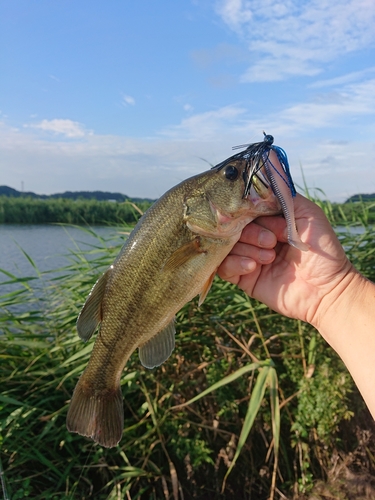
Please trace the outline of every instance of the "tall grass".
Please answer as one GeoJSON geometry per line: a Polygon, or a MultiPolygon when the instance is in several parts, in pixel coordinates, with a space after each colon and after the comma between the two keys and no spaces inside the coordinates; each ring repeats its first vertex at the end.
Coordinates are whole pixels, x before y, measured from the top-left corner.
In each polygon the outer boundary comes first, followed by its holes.
{"type": "Polygon", "coordinates": [[[128,223],[129,224],[136,222],[139,216],[139,210],[144,211],[151,205],[146,201],[136,205],[130,201],[120,202],[98,201],[94,199],[78,199],[78,200],[58,198],[46,199],[42,199],[26,197],[14,197],[0,196],[0,223],[25,224],[59,223],[76,224],[88,224],[92,225],[128,223]]]}
{"type": "MultiPolygon", "coordinates": [[[[344,433],[354,414],[366,413],[356,390],[342,363],[311,326],[277,315],[265,306],[249,298],[236,288],[217,279],[204,304],[198,309],[196,300],[186,305],[177,316],[176,348],[171,358],[158,369],[150,371],[141,367],[136,353],[131,357],[122,379],[125,413],[124,436],[116,449],[105,449],[80,436],[68,433],[65,426],[67,406],[75,385],[88,360],[93,343],[82,344],[76,333],[75,322],[80,308],[97,277],[113,260],[119,249],[99,237],[89,252],[71,251],[69,266],[60,270],[59,277],[50,280],[41,299],[35,299],[34,278],[13,276],[3,269],[3,283],[18,283],[20,290],[0,296],[0,443],[4,490],[8,499],[150,499],[291,498],[310,491],[316,478],[325,478],[334,454],[351,451],[356,445],[354,430],[351,440],[344,440],[344,433]],[[26,312],[16,315],[14,306],[26,305],[26,312]]],[[[340,235],[354,263],[374,280],[375,274],[373,257],[374,239],[371,227],[365,226],[360,242],[348,231],[340,235]]],[[[374,449],[369,449],[366,460],[374,472],[374,449]]]]}

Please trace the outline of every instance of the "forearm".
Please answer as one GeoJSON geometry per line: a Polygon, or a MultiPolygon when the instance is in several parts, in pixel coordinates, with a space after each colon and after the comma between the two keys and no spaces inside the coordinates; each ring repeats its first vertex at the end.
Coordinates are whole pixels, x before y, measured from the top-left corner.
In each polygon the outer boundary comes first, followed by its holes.
{"type": "Polygon", "coordinates": [[[357,385],[370,411],[375,419],[375,284],[367,280],[353,269],[347,275],[336,292],[334,299],[327,297],[325,301],[330,301],[329,306],[325,304],[320,319],[316,325],[321,334],[343,360],[357,385]]]}

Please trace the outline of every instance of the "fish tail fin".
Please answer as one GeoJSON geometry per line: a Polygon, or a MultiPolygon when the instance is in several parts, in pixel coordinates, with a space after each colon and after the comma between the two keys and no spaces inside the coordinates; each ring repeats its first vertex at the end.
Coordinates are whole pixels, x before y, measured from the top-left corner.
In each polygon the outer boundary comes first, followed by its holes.
{"type": "Polygon", "coordinates": [[[113,447],[117,445],[122,436],[124,423],[123,404],[123,399],[120,385],[113,388],[107,388],[100,390],[86,383],[82,377],[81,377],[77,384],[72,397],[68,412],[66,425],[68,430],[90,438],[99,444],[104,447],[113,447]]]}

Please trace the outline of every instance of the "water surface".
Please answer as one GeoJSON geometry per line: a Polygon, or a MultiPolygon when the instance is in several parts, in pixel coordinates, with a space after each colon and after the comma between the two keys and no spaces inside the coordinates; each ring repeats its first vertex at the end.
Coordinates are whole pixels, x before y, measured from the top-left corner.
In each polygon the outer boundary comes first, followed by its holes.
{"type": "MultiPolygon", "coordinates": [[[[70,250],[90,251],[95,246],[103,247],[99,240],[87,231],[77,227],[56,225],[0,225],[0,297],[16,290],[21,289],[23,285],[11,283],[12,278],[5,273],[10,273],[18,278],[29,277],[38,278],[31,283],[34,289],[42,291],[46,282],[58,274],[49,272],[69,265],[70,261],[68,257],[70,250]],[[37,269],[30,262],[25,253],[31,258],[37,269]],[[39,279],[39,272],[48,274],[41,274],[41,279],[39,279]]],[[[105,246],[108,247],[125,241],[124,228],[118,228],[102,226],[89,228],[105,240],[105,246]]],[[[20,310],[25,308],[21,306],[20,310]]]]}
{"type": "MultiPolygon", "coordinates": [[[[20,276],[31,273],[33,269],[30,263],[22,251],[26,252],[35,263],[40,271],[48,271],[56,269],[69,263],[67,256],[70,249],[90,250],[93,245],[98,245],[98,240],[86,231],[76,227],[53,225],[0,225],[0,268],[20,276]]],[[[107,240],[109,245],[114,241],[119,242],[119,232],[124,230],[119,228],[99,226],[91,228],[95,233],[107,240]]]]}

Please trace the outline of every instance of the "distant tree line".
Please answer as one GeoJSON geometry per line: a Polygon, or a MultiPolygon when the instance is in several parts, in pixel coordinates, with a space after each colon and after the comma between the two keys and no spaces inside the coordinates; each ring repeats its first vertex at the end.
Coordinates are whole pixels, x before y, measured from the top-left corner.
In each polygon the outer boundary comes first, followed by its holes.
{"type": "MultiPolygon", "coordinates": [[[[42,195],[31,192],[22,192],[8,186],[0,186],[0,196],[19,197],[42,199],[55,199],[60,198],[77,200],[78,199],[87,199],[89,200],[94,199],[100,201],[105,201],[103,200],[112,201],[123,202],[130,199],[127,195],[117,192],[95,191],[67,191],[50,195],[42,195]]],[[[132,198],[131,200],[136,203],[145,201],[151,203],[156,200],[146,198],[132,198]]]]}
{"type": "Polygon", "coordinates": [[[375,193],[371,194],[358,194],[354,195],[347,199],[345,203],[357,202],[366,201],[370,201],[375,202],[375,193]]]}
{"type": "Polygon", "coordinates": [[[152,203],[149,201],[144,201],[135,203],[129,200],[122,202],[98,201],[94,199],[79,199],[55,198],[44,199],[28,197],[12,197],[4,195],[0,197],[0,223],[17,224],[32,224],[57,223],[101,225],[114,224],[135,224],[143,212],[147,210],[152,203]]]}

